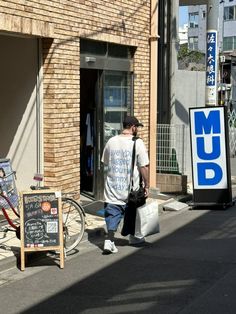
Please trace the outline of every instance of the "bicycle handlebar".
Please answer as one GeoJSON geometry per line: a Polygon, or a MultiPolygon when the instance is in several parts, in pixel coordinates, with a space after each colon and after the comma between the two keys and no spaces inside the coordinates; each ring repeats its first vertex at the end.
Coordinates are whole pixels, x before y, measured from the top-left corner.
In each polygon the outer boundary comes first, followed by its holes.
{"type": "MultiPolygon", "coordinates": [[[[36,186],[32,185],[31,184],[30,189],[34,191],[41,190],[46,190],[46,189],[50,190],[50,187],[46,186],[36,186]]],[[[77,192],[70,192],[68,193],[62,193],[62,197],[67,198],[71,198],[72,196],[72,199],[75,195],[79,195],[78,194],[77,192]]]]}
{"type": "Polygon", "coordinates": [[[32,190],[43,190],[48,189],[50,188],[46,186],[40,187],[42,186],[37,186],[31,185],[30,188],[32,190]]]}

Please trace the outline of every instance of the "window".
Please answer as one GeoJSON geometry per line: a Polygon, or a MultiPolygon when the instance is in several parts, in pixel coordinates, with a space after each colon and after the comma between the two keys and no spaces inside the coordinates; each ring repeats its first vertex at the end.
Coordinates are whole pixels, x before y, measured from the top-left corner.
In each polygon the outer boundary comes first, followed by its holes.
{"type": "Polygon", "coordinates": [[[134,48],[127,46],[99,41],[92,40],[88,39],[81,39],[80,44],[80,50],[81,54],[88,54],[100,56],[106,56],[115,58],[132,59],[134,54],[134,48]]]}
{"type": "Polygon", "coordinates": [[[223,40],[223,50],[226,51],[231,51],[235,49],[236,49],[236,36],[231,36],[229,37],[224,37],[223,40]]]}
{"type": "Polygon", "coordinates": [[[85,39],[81,39],[80,44],[80,52],[86,54],[92,54],[96,55],[105,56],[107,52],[107,43],[98,41],[85,39]]]}
{"type": "Polygon", "coordinates": [[[231,6],[229,7],[225,7],[224,10],[224,20],[226,21],[231,20],[235,20],[235,13],[236,9],[235,11],[236,6],[231,6]]]}
{"type": "Polygon", "coordinates": [[[189,37],[189,43],[188,41],[189,46],[189,50],[198,50],[198,37],[194,37],[196,36],[192,37],[189,37]]]}
{"type": "Polygon", "coordinates": [[[126,58],[130,59],[133,58],[134,54],[134,49],[131,48],[133,47],[124,46],[116,44],[108,43],[108,55],[109,57],[118,58],[126,58]]]}
{"type": "Polygon", "coordinates": [[[194,13],[189,13],[189,27],[192,28],[198,28],[198,20],[199,16],[198,12],[192,12],[194,13]]]}

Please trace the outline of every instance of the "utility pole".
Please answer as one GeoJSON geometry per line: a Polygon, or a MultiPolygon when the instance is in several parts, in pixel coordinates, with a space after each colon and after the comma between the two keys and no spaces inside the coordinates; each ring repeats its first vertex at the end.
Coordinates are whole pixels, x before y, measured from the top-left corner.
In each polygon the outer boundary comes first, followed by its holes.
{"type": "Polygon", "coordinates": [[[207,23],[206,46],[206,82],[205,105],[208,106],[217,106],[218,104],[218,45],[218,41],[219,19],[219,0],[208,0],[207,11],[207,23]]]}

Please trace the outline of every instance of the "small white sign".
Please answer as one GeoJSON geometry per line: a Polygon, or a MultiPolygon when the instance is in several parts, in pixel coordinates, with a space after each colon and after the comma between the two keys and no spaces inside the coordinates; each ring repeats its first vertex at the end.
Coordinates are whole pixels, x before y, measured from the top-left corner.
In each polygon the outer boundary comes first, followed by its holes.
{"type": "Polygon", "coordinates": [[[55,197],[58,198],[62,197],[61,196],[61,191],[56,191],[55,193],[55,197]]]}

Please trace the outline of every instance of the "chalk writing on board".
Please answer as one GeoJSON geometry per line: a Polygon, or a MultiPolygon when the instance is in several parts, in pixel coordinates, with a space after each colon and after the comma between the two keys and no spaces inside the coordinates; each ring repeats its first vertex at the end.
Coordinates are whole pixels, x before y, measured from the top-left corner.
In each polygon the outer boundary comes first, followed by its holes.
{"type": "Polygon", "coordinates": [[[26,238],[33,241],[38,241],[42,239],[43,239],[45,232],[45,223],[40,219],[29,219],[25,224],[25,230],[26,238]]]}
{"type": "Polygon", "coordinates": [[[55,246],[59,245],[59,207],[58,199],[54,192],[44,192],[40,191],[40,193],[34,192],[36,193],[24,194],[23,197],[24,221],[25,247],[38,247],[55,246]]]}

